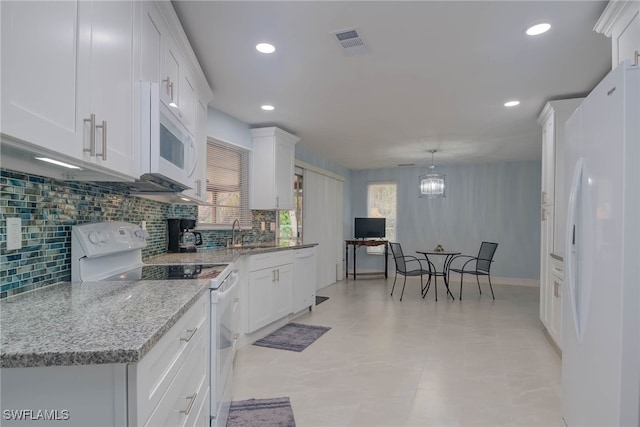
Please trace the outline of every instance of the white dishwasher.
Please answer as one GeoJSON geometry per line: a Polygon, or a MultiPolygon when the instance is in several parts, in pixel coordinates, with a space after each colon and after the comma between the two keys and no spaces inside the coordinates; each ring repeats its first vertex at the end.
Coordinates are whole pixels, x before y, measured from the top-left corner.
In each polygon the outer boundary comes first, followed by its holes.
{"type": "Polygon", "coordinates": [[[296,313],[308,307],[313,310],[315,306],[316,286],[316,246],[308,247],[294,250],[293,271],[293,312],[296,313]]]}

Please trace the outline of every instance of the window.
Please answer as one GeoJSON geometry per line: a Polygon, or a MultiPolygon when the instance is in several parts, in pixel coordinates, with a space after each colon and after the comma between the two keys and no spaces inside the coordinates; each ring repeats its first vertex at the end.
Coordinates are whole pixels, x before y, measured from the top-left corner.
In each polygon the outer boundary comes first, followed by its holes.
{"type": "Polygon", "coordinates": [[[232,225],[235,219],[238,219],[242,228],[250,228],[252,224],[252,216],[249,208],[248,175],[248,165],[249,151],[242,148],[214,140],[209,140],[207,147],[207,201],[211,206],[200,206],[198,214],[198,226],[204,228],[227,228],[232,225]]]}
{"type": "Polygon", "coordinates": [[[302,239],[303,197],[303,169],[296,167],[294,178],[294,210],[286,211],[279,211],[278,222],[278,236],[284,244],[288,244],[287,239],[302,239]]]}
{"type": "MultiPolygon", "coordinates": [[[[386,236],[385,239],[389,241],[396,241],[396,219],[397,211],[396,207],[397,201],[397,183],[376,183],[374,184],[368,184],[367,207],[368,217],[377,218],[386,218],[385,225],[386,229],[385,232],[386,236]]],[[[375,247],[367,247],[367,253],[372,254],[384,254],[384,246],[379,246],[375,247]]]]}

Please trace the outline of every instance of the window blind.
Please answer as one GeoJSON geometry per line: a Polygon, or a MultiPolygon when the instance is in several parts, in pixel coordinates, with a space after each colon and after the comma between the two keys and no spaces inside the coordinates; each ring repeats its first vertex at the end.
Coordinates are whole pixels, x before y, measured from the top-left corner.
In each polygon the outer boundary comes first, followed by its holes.
{"type": "Polygon", "coordinates": [[[224,228],[231,226],[235,219],[238,219],[242,228],[252,228],[252,216],[249,207],[249,151],[220,141],[209,139],[207,144],[207,182],[206,186],[208,206],[199,206],[198,226],[209,225],[224,228]]]}

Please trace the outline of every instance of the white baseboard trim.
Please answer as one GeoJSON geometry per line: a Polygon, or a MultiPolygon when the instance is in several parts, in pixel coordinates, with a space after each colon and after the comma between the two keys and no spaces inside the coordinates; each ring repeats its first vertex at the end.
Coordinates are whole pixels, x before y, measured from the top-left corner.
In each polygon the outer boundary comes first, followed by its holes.
{"type": "MultiPolygon", "coordinates": [[[[539,287],[540,284],[538,279],[519,278],[497,277],[491,276],[491,283],[495,285],[509,285],[516,286],[539,287]]],[[[450,278],[450,287],[460,282],[460,275],[456,273],[451,273],[450,278]]],[[[465,274],[464,279],[465,284],[471,283],[475,284],[476,280],[475,276],[465,274]]],[[[486,277],[480,276],[480,281],[481,285],[488,283],[486,277]]]]}

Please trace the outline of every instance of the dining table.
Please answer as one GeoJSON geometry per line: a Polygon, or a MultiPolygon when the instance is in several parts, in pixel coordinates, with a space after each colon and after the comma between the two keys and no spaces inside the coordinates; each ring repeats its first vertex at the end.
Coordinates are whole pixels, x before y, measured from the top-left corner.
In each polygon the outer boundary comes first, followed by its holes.
{"type": "MultiPolygon", "coordinates": [[[[437,250],[433,249],[431,250],[418,250],[415,252],[424,255],[427,260],[432,264],[433,264],[436,269],[433,273],[434,276],[436,276],[436,281],[438,276],[443,277],[448,296],[450,296],[455,300],[454,296],[451,292],[449,286],[449,268],[453,260],[456,256],[462,253],[457,251],[443,250],[437,250]],[[442,261],[442,270],[440,271],[437,270],[437,264],[432,262],[436,256],[445,258],[442,261]],[[431,255],[432,259],[429,258],[431,255]]],[[[437,300],[437,288],[436,290],[436,302],[437,300]]]]}

